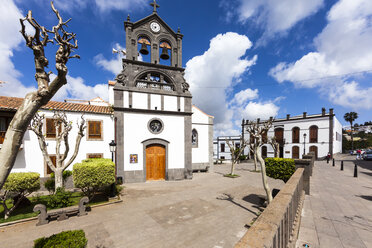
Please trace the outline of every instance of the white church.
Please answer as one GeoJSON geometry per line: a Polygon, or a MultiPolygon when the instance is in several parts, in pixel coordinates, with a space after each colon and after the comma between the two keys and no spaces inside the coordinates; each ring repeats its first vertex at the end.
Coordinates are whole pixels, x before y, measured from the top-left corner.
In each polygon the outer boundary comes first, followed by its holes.
{"type": "MultiPolygon", "coordinates": [[[[208,115],[192,104],[192,96],[189,90],[189,86],[184,77],[184,68],[182,68],[182,40],[183,36],[179,31],[175,32],[159,17],[155,6],[152,14],[136,22],[131,22],[129,18],[124,23],[126,35],[126,58],[122,62],[122,71],[116,76],[115,80],[108,83],[109,99],[108,103],[99,98],[90,101],[60,102],[51,101],[41,109],[39,114],[45,114],[45,129],[48,146],[48,152],[51,157],[55,156],[55,143],[56,131],[52,124],[52,118],[54,111],[65,111],[69,120],[75,122],[83,113],[87,123],[86,133],[81,143],[79,153],[74,163],[77,163],[86,158],[111,158],[109,143],[113,140],[116,145],[116,150],[114,154],[117,176],[122,178],[124,183],[143,182],[154,180],[173,180],[192,179],[193,171],[208,170],[213,166],[213,116],[208,115]],[[138,61],[140,53],[145,61],[138,61]]],[[[38,172],[43,177],[47,177],[51,172],[45,162],[38,144],[37,136],[29,129],[26,133],[12,172],[38,172]]],[[[4,139],[5,133],[11,120],[23,99],[19,98],[0,96],[0,149],[4,139]]],[[[70,137],[70,146],[74,147],[77,126],[73,126],[70,137]]]]}

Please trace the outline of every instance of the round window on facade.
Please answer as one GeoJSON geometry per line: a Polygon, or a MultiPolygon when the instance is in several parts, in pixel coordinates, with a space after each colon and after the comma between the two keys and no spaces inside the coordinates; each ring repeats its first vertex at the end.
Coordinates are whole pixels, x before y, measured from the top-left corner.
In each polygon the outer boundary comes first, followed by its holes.
{"type": "Polygon", "coordinates": [[[154,118],[155,119],[151,119],[148,123],[148,128],[151,133],[158,134],[162,132],[164,127],[164,125],[162,121],[160,119],[154,118]]]}

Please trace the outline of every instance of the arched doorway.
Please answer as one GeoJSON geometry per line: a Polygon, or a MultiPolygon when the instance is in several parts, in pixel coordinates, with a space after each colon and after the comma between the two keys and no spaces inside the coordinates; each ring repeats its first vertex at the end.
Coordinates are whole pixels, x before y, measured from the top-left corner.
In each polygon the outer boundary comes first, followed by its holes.
{"type": "Polygon", "coordinates": [[[262,146],[261,151],[263,159],[264,158],[268,157],[267,156],[267,147],[266,146],[262,146]]]}
{"type": "Polygon", "coordinates": [[[295,159],[299,159],[299,147],[297,146],[293,146],[292,149],[292,158],[295,159]]]}
{"type": "Polygon", "coordinates": [[[319,158],[318,157],[318,147],[316,146],[310,146],[309,150],[310,152],[314,152],[315,154],[315,159],[319,158]]]}
{"type": "Polygon", "coordinates": [[[166,167],[166,151],[165,146],[158,144],[154,144],[146,147],[146,180],[163,180],[165,179],[166,167]]]}

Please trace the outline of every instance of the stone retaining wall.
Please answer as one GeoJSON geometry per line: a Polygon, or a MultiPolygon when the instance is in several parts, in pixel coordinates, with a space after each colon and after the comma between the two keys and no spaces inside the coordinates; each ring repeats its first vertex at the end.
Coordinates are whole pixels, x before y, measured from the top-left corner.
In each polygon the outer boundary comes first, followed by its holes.
{"type": "Polygon", "coordinates": [[[297,239],[305,191],[308,195],[310,191],[310,177],[312,173],[312,169],[314,164],[314,155],[309,153],[306,157],[306,159],[301,159],[295,160],[296,168],[295,172],[283,187],[278,194],[250,228],[239,242],[234,246],[237,248],[250,247],[248,248],[279,247],[294,247],[297,239]]]}

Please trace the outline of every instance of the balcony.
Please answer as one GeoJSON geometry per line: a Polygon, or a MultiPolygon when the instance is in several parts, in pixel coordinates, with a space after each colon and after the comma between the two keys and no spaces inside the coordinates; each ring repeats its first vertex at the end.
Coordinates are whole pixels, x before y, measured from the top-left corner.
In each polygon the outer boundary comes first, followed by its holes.
{"type": "Polygon", "coordinates": [[[163,83],[155,81],[140,80],[138,81],[137,82],[136,87],[139,88],[150,89],[159,90],[170,91],[174,91],[174,86],[167,83],[163,83]]]}

